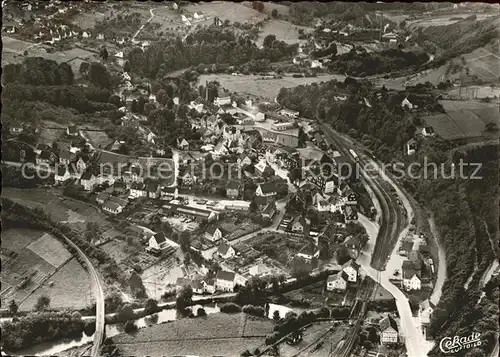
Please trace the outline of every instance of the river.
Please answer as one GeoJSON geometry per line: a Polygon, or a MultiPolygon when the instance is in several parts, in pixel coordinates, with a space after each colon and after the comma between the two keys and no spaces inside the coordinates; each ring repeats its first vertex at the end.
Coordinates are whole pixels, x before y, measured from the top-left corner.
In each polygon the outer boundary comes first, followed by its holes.
{"type": "MultiPolygon", "coordinates": [[[[80,338],[72,339],[68,338],[50,342],[46,342],[21,350],[15,352],[15,355],[30,355],[41,356],[54,355],[64,351],[91,343],[93,340],[93,336],[87,336],[84,332],[80,338]]],[[[176,309],[165,309],[158,313],[135,320],[135,323],[138,328],[143,328],[145,327],[177,320],[178,318],[178,313],[176,309]]],[[[284,317],[289,312],[301,313],[302,309],[293,309],[285,306],[274,304],[269,304],[268,318],[272,319],[275,311],[279,311],[280,317],[284,317]]],[[[124,332],[123,328],[123,324],[109,324],[105,326],[106,330],[105,337],[112,337],[124,332]]],[[[203,307],[208,315],[209,314],[220,312],[220,307],[216,304],[204,304],[191,307],[193,313],[197,313],[198,308],[203,307]]]]}

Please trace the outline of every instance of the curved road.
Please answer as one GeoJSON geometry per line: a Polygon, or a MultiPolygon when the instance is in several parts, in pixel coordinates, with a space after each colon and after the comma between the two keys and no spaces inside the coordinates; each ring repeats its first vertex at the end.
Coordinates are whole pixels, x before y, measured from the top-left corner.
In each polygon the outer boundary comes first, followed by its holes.
{"type": "Polygon", "coordinates": [[[64,239],[75,249],[85,262],[89,268],[89,272],[94,283],[94,288],[96,300],[96,331],[95,331],[93,344],[91,352],[91,357],[98,357],[100,354],[100,348],[104,338],[105,328],[105,305],[104,298],[103,285],[99,274],[83,251],[67,237],[63,235],[64,239]]]}

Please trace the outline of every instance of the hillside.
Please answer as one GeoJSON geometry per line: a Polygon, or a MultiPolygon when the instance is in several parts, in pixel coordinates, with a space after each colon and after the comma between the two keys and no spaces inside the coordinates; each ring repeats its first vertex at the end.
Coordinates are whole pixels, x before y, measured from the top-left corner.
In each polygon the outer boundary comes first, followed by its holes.
{"type": "Polygon", "coordinates": [[[471,52],[478,48],[486,46],[492,41],[498,38],[498,34],[500,29],[500,24],[498,16],[487,19],[483,21],[477,21],[474,16],[446,26],[430,26],[424,29],[420,29],[416,30],[414,40],[424,46],[428,51],[437,55],[437,60],[435,63],[443,64],[446,60],[471,52]]]}

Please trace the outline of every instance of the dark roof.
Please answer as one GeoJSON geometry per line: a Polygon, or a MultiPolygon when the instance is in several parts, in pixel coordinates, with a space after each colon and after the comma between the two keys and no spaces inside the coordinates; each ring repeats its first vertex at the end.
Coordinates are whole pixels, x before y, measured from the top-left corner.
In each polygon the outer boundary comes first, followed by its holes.
{"type": "Polygon", "coordinates": [[[77,126],[73,126],[75,125],[71,126],[67,126],[69,127],[67,128],[69,133],[77,133],[78,131],[77,126]]]}
{"type": "Polygon", "coordinates": [[[59,176],[64,176],[66,173],[66,167],[64,166],[57,166],[57,171],[56,175],[59,176]]]}
{"type": "Polygon", "coordinates": [[[155,234],[154,237],[157,243],[161,243],[166,242],[166,239],[164,233],[160,233],[162,232],[155,234]]]}
{"type": "Polygon", "coordinates": [[[148,184],[147,185],[147,191],[150,192],[155,192],[159,189],[158,188],[159,185],[157,181],[149,180],[148,184]]]}
{"type": "Polygon", "coordinates": [[[404,241],[401,248],[402,251],[411,252],[413,248],[414,244],[412,241],[404,241]]]}
{"type": "Polygon", "coordinates": [[[40,153],[39,157],[42,159],[50,159],[51,154],[52,154],[50,150],[44,150],[40,153]]]}
{"type": "Polygon", "coordinates": [[[230,272],[221,270],[217,273],[216,278],[216,279],[221,280],[230,281],[234,282],[235,277],[235,273],[234,272],[230,272]]]}
{"type": "Polygon", "coordinates": [[[360,266],[360,265],[356,263],[352,258],[351,260],[350,260],[342,265],[342,270],[350,266],[354,268],[356,270],[358,270],[360,266]]]}
{"type": "Polygon", "coordinates": [[[109,199],[109,201],[114,202],[123,206],[126,206],[128,204],[128,200],[124,199],[114,196],[110,196],[109,199]]]}
{"type": "Polygon", "coordinates": [[[41,150],[45,150],[49,148],[49,146],[48,145],[43,143],[39,143],[36,147],[36,149],[41,150]]]}
{"type": "Polygon", "coordinates": [[[261,188],[262,193],[264,194],[276,192],[276,186],[274,182],[269,182],[267,183],[261,184],[259,185],[261,188]]]}
{"type": "Polygon", "coordinates": [[[380,331],[383,332],[388,328],[391,327],[396,331],[398,331],[398,327],[396,321],[389,315],[386,316],[386,317],[382,319],[379,323],[380,331]]]}
{"type": "Polygon", "coordinates": [[[240,182],[232,180],[233,181],[229,181],[229,183],[227,185],[227,189],[239,189],[240,187],[240,182]]]}
{"type": "Polygon", "coordinates": [[[405,262],[404,260],[402,267],[402,271],[403,279],[410,279],[415,275],[417,275],[417,277],[420,277],[420,273],[417,268],[416,270],[414,263],[412,261],[406,260],[405,262]]]}
{"type": "Polygon", "coordinates": [[[90,180],[92,176],[94,176],[92,172],[88,171],[86,171],[82,174],[81,179],[82,180],[90,180]]]}
{"type": "Polygon", "coordinates": [[[110,194],[106,192],[100,192],[97,196],[98,199],[104,200],[108,200],[110,196],[110,194]]]}
{"type": "Polygon", "coordinates": [[[108,200],[104,203],[103,208],[107,208],[114,211],[120,207],[122,206],[115,202],[113,202],[108,200]]]}
{"type": "Polygon", "coordinates": [[[59,158],[71,160],[74,156],[74,154],[67,150],[60,150],[59,153],[59,158]]]}
{"type": "Polygon", "coordinates": [[[276,205],[274,201],[270,201],[265,207],[262,212],[264,214],[269,214],[274,210],[276,209],[276,205]]]}
{"type": "Polygon", "coordinates": [[[213,224],[206,226],[205,232],[210,234],[213,235],[217,229],[221,229],[220,228],[213,224]]]}
{"type": "Polygon", "coordinates": [[[223,255],[225,255],[231,247],[229,244],[223,243],[218,246],[218,252],[223,255]]]}

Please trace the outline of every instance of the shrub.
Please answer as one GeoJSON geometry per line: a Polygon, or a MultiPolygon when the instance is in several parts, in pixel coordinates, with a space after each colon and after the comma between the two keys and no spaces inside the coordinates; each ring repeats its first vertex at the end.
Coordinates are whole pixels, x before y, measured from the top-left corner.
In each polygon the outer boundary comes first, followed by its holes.
{"type": "Polygon", "coordinates": [[[221,312],[228,313],[238,313],[242,310],[240,306],[234,303],[227,303],[223,305],[222,305],[220,309],[221,312]]]}
{"type": "Polygon", "coordinates": [[[264,317],[265,315],[265,310],[263,307],[251,305],[245,305],[242,310],[245,313],[249,315],[251,315],[259,317],[264,317]]]}
{"type": "Polygon", "coordinates": [[[137,327],[134,321],[133,321],[130,320],[125,323],[125,327],[124,329],[126,333],[131,333],[137,331],[138,328],[137,327]]]}
{"type": "Polygon", "coordinates": [[[204,308],[198,308],[197,312],[197,316],[202,317],[202,316],[206,316],[207,314],[204,308]]]}

